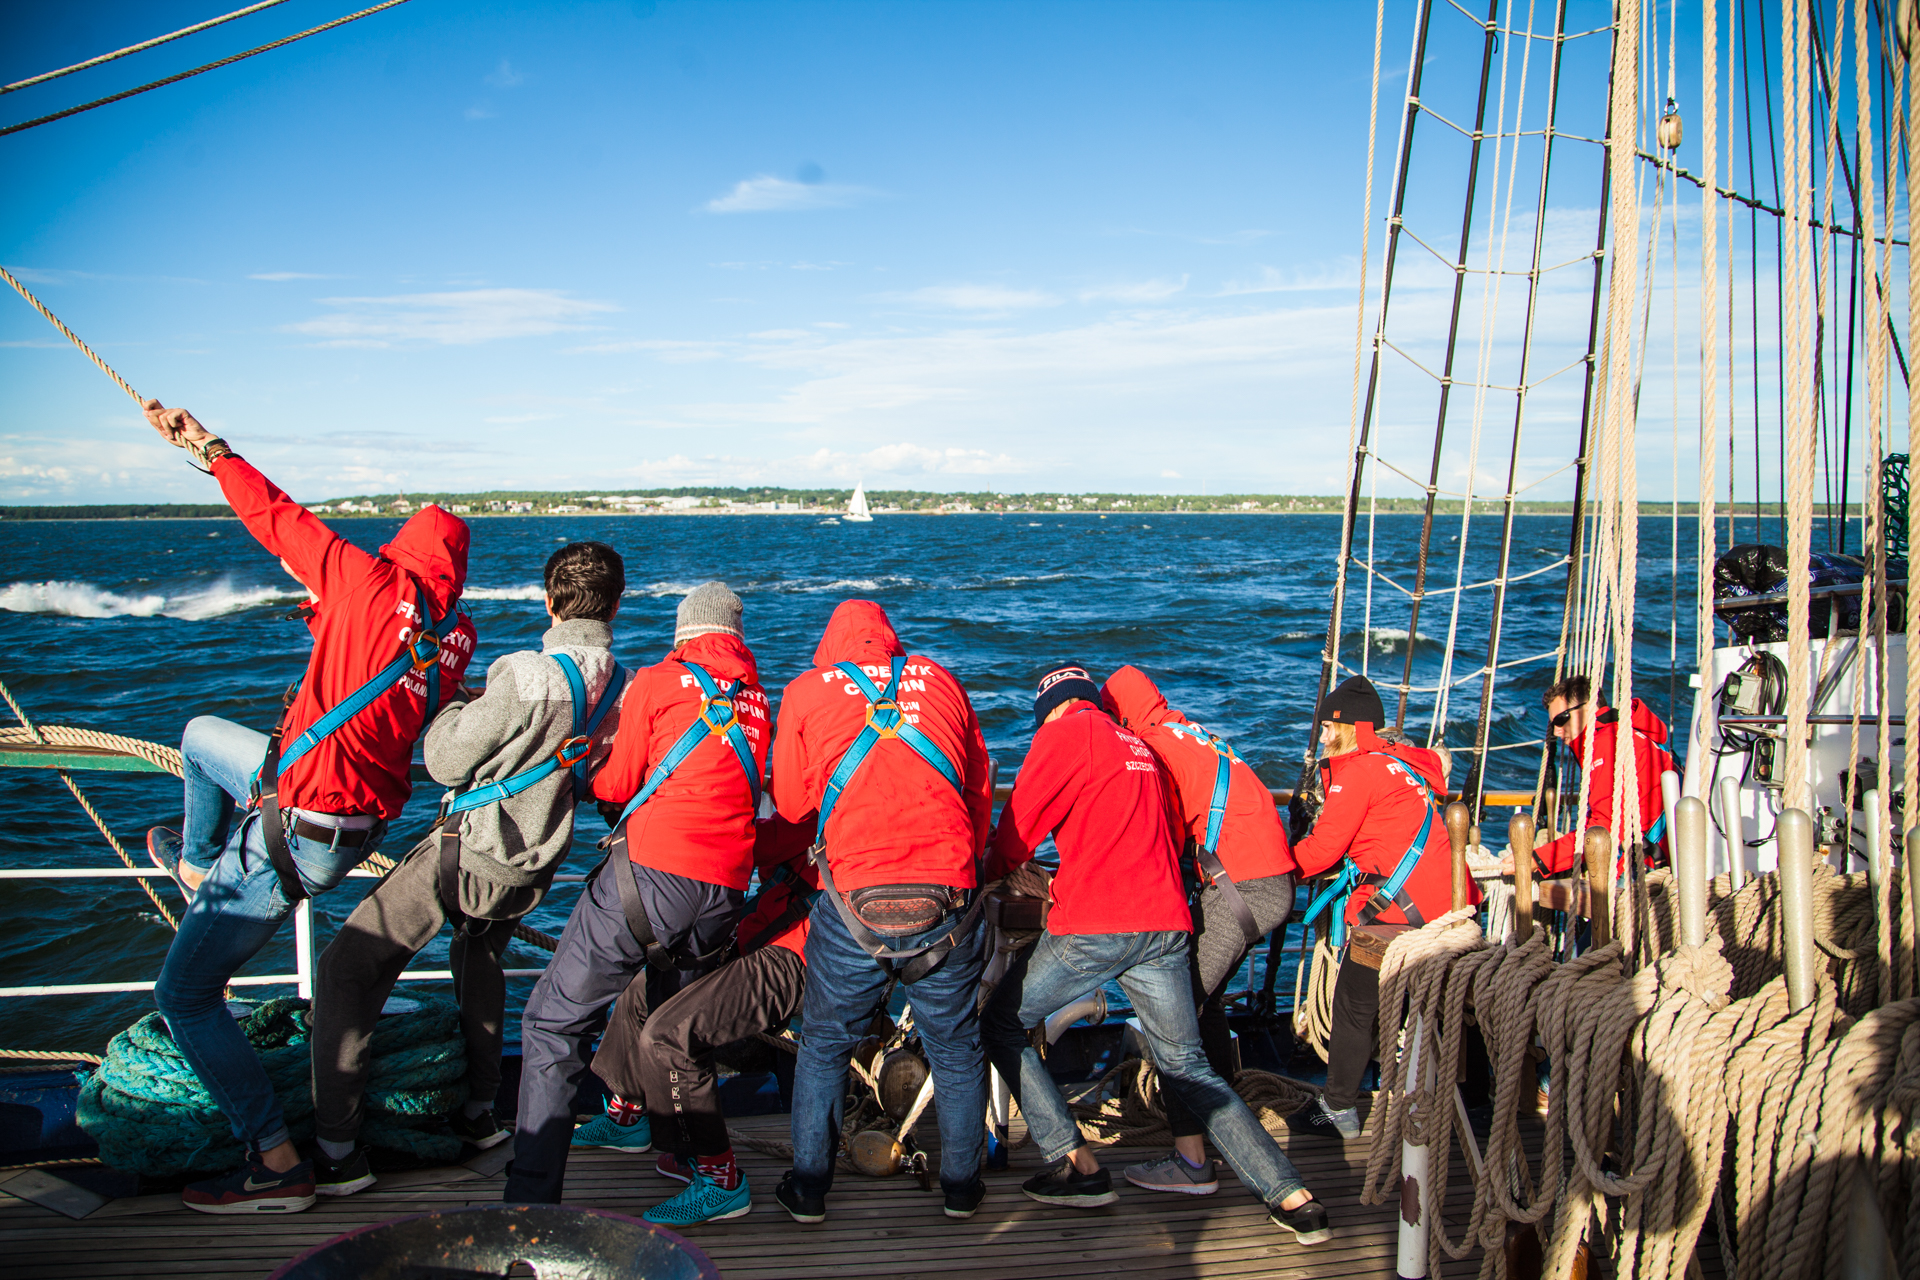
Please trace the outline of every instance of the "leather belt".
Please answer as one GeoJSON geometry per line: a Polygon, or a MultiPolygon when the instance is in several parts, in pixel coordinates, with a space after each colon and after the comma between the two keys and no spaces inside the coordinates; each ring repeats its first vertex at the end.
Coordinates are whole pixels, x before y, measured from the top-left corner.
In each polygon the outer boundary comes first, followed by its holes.
{"type": "Polygon", "coordinates": [[[308,821],[304,818],[297,818],[290,824],[290,831],[301,838],[332,846],[356,849],[366,843],[375,828],[371,827],[350,829],[328,826],[308,821]]]}

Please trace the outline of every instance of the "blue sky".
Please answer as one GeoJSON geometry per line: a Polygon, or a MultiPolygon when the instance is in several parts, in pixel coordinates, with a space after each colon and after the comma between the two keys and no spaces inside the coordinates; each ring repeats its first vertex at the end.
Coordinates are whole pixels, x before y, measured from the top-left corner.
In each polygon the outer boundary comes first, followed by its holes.
{"type": "MultiPolygon", "coordinates": [[[[191,408],[302,497],[393,489],[833,483],[931,488],[1337,491],[1344,475],[1373,19],[1368,4],[620,3],[545,5],[417,1],[186,83],[1,140],[0,257],[143,392],[191,408]]],[[[141,427],[130,403],[19,300],[0,297],[0,502],[206,498],[207,485],[141,427]]],[[[227,4],[83,1],[0,16],[0,79],[9,82],[213,16],[227,4]]],[[[0,99],[0,121],[24,119],[207,61],[350,11],[332,0],[294,0],[203,35],[0,99]]],[[[1391,4],[1380,154],[1391,151],[1410,5],[1391,4]]],[[[1564,402],[1527,465],[1546,475],[1569,455],[1564,402]]],[[[1431,272],[1406,315],[1436,317],[1446,294],[1431,272]]],[[[1573,253],[1592,223],[1580,213],[1566,225],[1573,253]]],[[[1411,412],[1403,426],[1414,446],[1432,422],[1411,412]]]]}

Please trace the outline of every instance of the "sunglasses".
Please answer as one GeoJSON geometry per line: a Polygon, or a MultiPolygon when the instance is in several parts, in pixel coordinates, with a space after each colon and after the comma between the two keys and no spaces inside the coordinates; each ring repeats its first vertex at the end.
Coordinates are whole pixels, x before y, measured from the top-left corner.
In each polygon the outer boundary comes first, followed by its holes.
{"type": "Polygon", "coordinates": [[[1553,728],[1558,729],[1567,727],[1574,712],[1588,705],[1583,703],[1569,707],[1551,718],[1550,723],[1553,728]]]}

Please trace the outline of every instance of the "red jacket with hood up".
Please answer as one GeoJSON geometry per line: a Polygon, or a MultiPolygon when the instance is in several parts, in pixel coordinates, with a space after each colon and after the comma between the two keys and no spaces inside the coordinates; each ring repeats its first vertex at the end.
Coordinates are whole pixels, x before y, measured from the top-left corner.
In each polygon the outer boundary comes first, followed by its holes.
{"type": "MultiPolygon", "coordinates": [[[[286,720],[284,742],[289,742],[393,660],[414,634],[419,591],[436,617],[452,611],[465,585],[470,534],[465,521],[432,504],[413,515],[375,558],[346,541],[239,456],[216,458],[211,468],[229,504],[258,542],[286,563],[316,597],[306,622],[315,642],[306,673],[286,720]]],[[[281,805],[329,814],[374,814],[389,820],[398,816],[411,793],[410,768],[414,746],[424,727],[426,684],[410,671],[401,682],[282,772],[279,793],[281,805]]],[[[438,669],[443,705],[454,696],[474,651],[475,628],[465,615],[443,639],[438,669]]]]}
{"type": "Polygon", "coordinates": [[[837,888],[844,893],[885,884],[937,884],[966,889],[977,886],[976,860],[992,820],[987,754],[978,718],[961,683],[941,665],[922,655],[908,656],[880,604],[850,599],[837,607],[814,654],[815,667],[790,683],[783,692],[773,752],[772,795],[782,817],[804,823],[817,813],[829,779],[866,721],[866,696],[833,665],[841,660],[856,663],[876,686],[884,690],[893,656],[909,657],[897,694],[904,716],[940,748],[958,772],[964,788],[960,793],[912,748],[895,738],[877,743],[841,794],[823,835],[837,888]]]}
{"type": "Polygon", "coordinates": [[[1192,917],[1179,869],[1178,810],[1159,766],[1148,746],[1089,701],[1070,702],[1064,715],[1038,728],[995,832],[986,874],[996,879],[1031,859],[1037,846],[1051,833],[1060,855],[1046,930],[1058,936],[1192,930],[1192,917]]]}
{"type": "MultiPolygon", "coordinates": [[[[1178,834],[1200,848],[1205,842],[1220,758],[1210,747],[1166,726],[1192,723],[1168,705],[1163,694],[1149,677],[1129,664],[1116,670],[1102,687],[1102,701],[1107,711],[1146,743],[1169,778],[1183,825],[1178,834]]],[[[1230,764],[1227,803],[1217,853],[1227,873],[1236,883],[1294,872],[1296,866],[1272,794],[1244,760],[1230,764]]]]}
{"type": "MultiPolygon", "coordinates": [[[[753,869],[756,817],[749,782],[736,752],[724,739],[709,734],[627,823],[627,850],[633,862],[702,882],[745,891],[753,869]]],[[[662,662],[634,673],[622,694],[618,723],[606,763],[594,778],[593,795],[599,800],[624,806],[645,784],[652,771],[699,715],[704,695],[684,661],[697,662],[724,689],[737,679],[746,681],[734,705],[763,778],[769,743],[769,705],[759,682],[754,656],[741,638],[709,632],[674,648],[662,662]]]]}
{"type": "MultiPolygon", "coordinates": [[[[1580,760],[1585,746],[1585,735],[1577,736],[1570,745],[1575,758],[1581,762],[1588,777],[1588,807],[1586,821],[1572,831],[1535,850],[1535,857],[1550,875],[1571,871],[1580,859],[1584,833],[1588,826],[1607,827],[1622,845],[1627,843],[1622,825],[1614,822],[1615,761],[1619,727],[1617,709],[1605,708],[1593,728],[1593,760],[1580,760]]],[[[1666,745],[1669,728],[1638,698],[1632,699],[1630,722],[1635,742],[1635,768],[1638,785],[1642,834],[1664,814],[1664,799],[1660,782],[1661,773],[1676,766],[1666,745]]],[[[1667,841],[1664,835],[1657,848],[1656,861],[1666,862],[1667,841]]]]}
{"type": "MultiPolygon", "coordinates": [[[[1421,747],[1380,742],[1370,723],[1357,723],[1358,750],[1329,759],[1323,766],[1326,799],[1312,832],[1293,849],[1302,873],[1313,877],[1335,866],[1343,856],[1351,858],[1363,873],[1390,877],[1418,833],[1428,806],[1420,789],[1381,758],[1390,754],[1424,779],[1438,800],[1445,796],[1444,778],[1438,755],[1421,747]]],[[[1449,912],[1452,904],[1451,845],[1441,815],[1436,812],[1422,853],[1404,888],[1427,922],[1449,912]]],[[[1348,899],[1348,923],[1356,923],[1373,890],[1361,885],[1348,899]]],[[[1375,918],[1382,924],[1409,923],[1397,905],[1390,905],[1375,918]]],[[[1479,901],[1478,887],[1469,879],[1469,902],[1479,901]]]]}

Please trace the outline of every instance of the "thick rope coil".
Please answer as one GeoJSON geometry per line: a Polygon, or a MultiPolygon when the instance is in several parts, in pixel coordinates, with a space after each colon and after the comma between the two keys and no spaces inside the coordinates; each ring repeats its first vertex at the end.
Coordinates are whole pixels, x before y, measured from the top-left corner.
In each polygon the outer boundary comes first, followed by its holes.
{"type": "MultiPolygon", "coordinates": [[[[161,1015],[149,1014],[115,1037],[98,1067],[83,1080],[78,1107],[78,1125],[99,1144],[101,1160],[111,1167],[157,1178],[236,1167],[245,1156],[224,1115],[172,1041],[161,1015]]],[[[458,1157],[461,1141],[442,1129],[444,1121],[466,1098],[466,1051],[457,1006],[446,1000],[423,1000],[420,1010],[381,1018],[372,1038],[363,1140],[375,1148],[423,1162],[448,1162],[458,1157]]],[[[295,1141],[311,1137],[313,1108],[307,1007],[303,1000],[277,999],[258,1006],[240,1025],[274,1087],[295,1141]]]]}
{"type": "Polygon", "coordinates": [[[1332,1000],[1338,972],[1338,960],[1326,930],[1317,932],[1309,965],[1297,966],[1292,1026],[1296,1038],[1306,1045],[1324,1062],[1329,1059],[1332,1024],[1332,1000]],[[1302,989],[1303,972],[1305,985],[1304,995],[1302,989]]]}
{"type": "Polygon", "coordinates": [[[0,746],[42,744],[100,749],[145,759],[177,777],[183,775],[183,760],[177,748],[120,735],[71,726],[43,724],[32,729],[0,727],[0,746]]]}
{"type": "MultiPolygon", "coordinates": [[[[1439,1105],[1440,1087],[1429,1087],[1444,1025],[1442,1005],[1448,971],[1461,956],[1487,947],[1472,906],[1445,914],[1421,928],[1402,932],[1388,947],[1381,965],[1378,1041],[1381,1077],[1372,1112],[1373,1138],[1362,1202],[1375,1205],[1400,1194],[1402,1142],[1436,1147],[1432,1155],[1443,1164],[1448,1155],[1428,1138],[1449,1134],[1453,1107],[1439,1105]],[[1421,1080],[1408,1080],[1408,1065],[1416,1046],[1416,1028],[1421,1080]]],[[[1450,1094],[1454,1076],[1448,1074],[1442,1087],[1450,1094]]]]}

